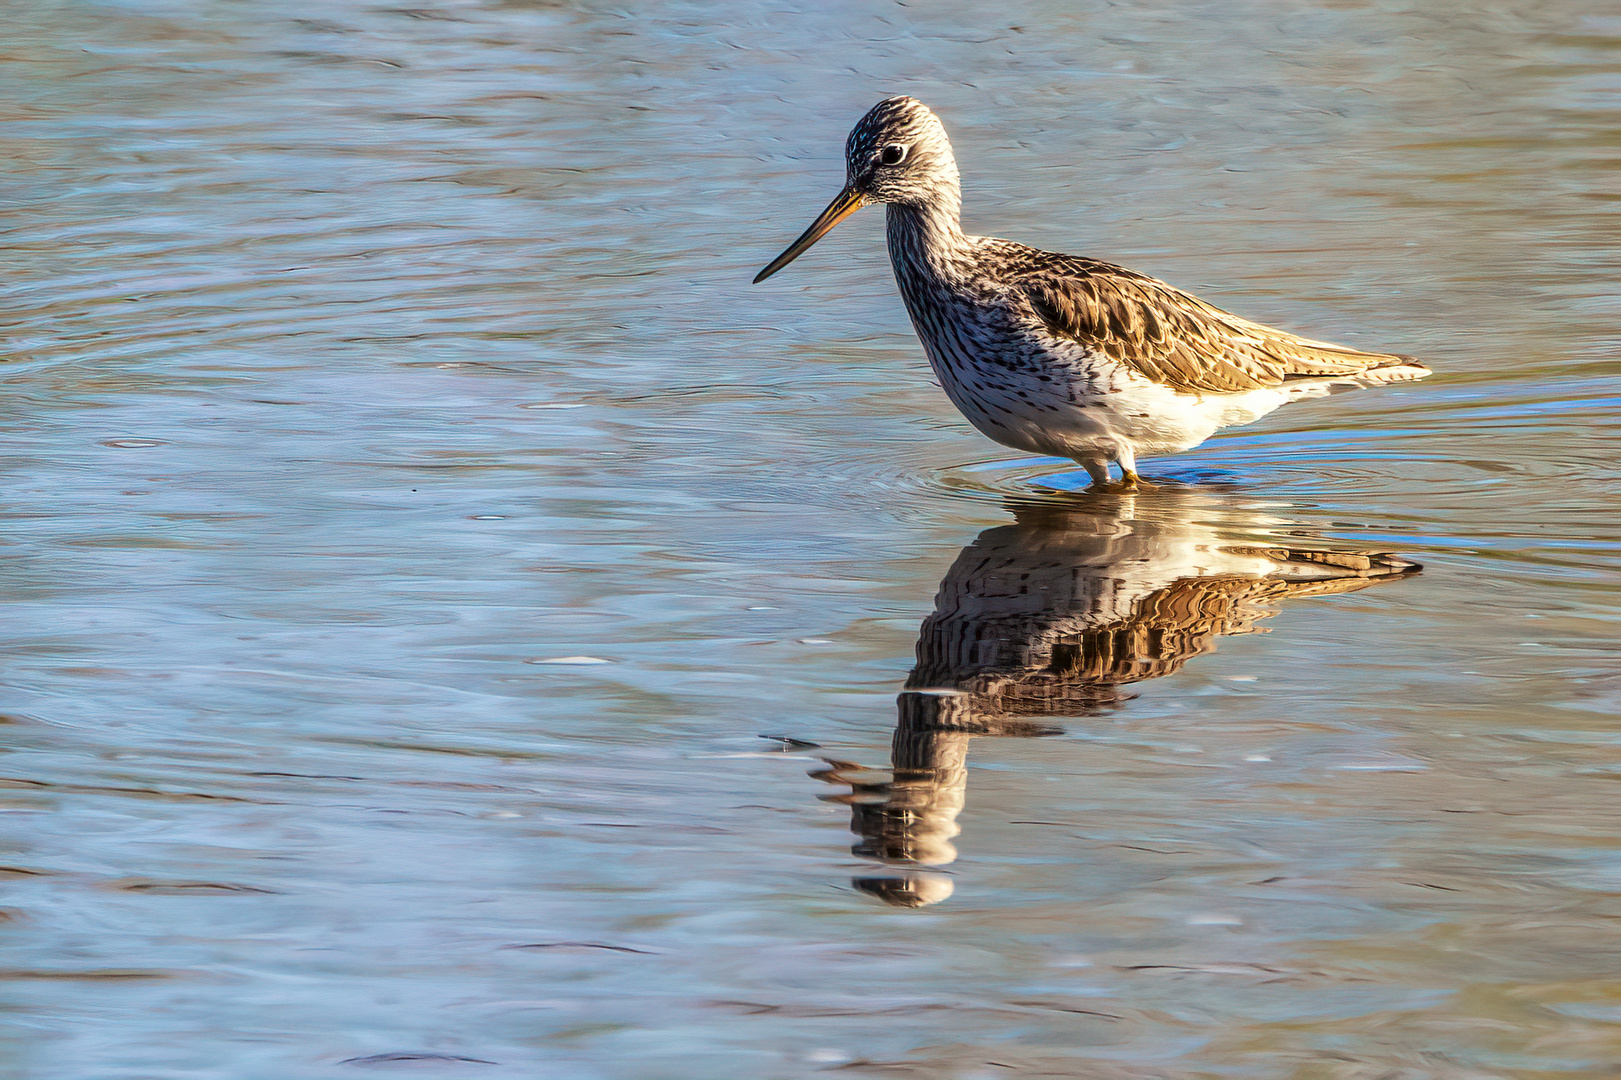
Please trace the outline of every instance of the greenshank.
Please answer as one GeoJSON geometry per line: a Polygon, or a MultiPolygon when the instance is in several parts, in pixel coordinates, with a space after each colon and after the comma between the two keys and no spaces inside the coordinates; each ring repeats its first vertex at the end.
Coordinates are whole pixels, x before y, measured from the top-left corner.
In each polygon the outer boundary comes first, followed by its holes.
{"type": "Polygon", "coordinates": [[[999,443],[1027,452],[1071,458],[1088,470],[1096,490],[1129,490],[1138,484],[1136,458],[1192,449],[1221,428],[1251,423],[1291,400],[1325,394],[1335,384],[1373,385],[1424,378],[1431,370],[1409,356],[1368,352],[1305,338],[1232,315],[1160,280],[1105,262],[962,233],[959,172],[943,124],[927,106],[905,95],[879,102],[851,131],[846,146],[847,184],[818,218],[753,280],[757,283],[776,273],[858,208],[879,202],[887,207],[887,241],[897,283],[919,338],[944,391],[975,428],[999,443]],[[1112,482],[1109,463],[1119,464],[1121,479],[1112,482]]]}

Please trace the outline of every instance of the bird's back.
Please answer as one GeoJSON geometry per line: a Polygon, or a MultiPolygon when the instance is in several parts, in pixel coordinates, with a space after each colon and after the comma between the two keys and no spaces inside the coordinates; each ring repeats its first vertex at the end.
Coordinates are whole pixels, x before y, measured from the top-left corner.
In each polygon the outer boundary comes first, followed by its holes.
{"type": "Polygon", "coordinates": [[[1023,306],[1033,323],[1057,339],[1079,343],[1156,383],[1184,393],[1239,393],[1278,386],[1289,379],[1349,376],[1380,382],[1424,377],[1430,370],[1410,356],[1372,352],[1306,338],[1229,313],[1163,281],[1099,260],[1045,251],[1007,241],[984,240],[985,264],[996,267],[1011,304],[1023,306]]]}

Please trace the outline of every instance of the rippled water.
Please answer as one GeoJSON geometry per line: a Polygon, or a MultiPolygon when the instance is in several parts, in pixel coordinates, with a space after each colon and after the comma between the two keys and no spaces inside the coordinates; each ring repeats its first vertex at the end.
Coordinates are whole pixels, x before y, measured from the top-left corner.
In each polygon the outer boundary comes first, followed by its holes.
{"type": "Polygon", "coordinates": [[[573,4],[492,0],[425,6],[19,0],[6,11],[4,376],[4,879],[2,1072],[28,1080],[426,1075],[620,1078],[854,1076],[1276,1077],[1303,1080],[1610,1076],[1621,1057],[1621,667],[1618,657],[1621,23],[1610,4],[1199,3],[573,4]],[[1126,262],[1247,315],[1326,338],[1423,355],[1439,373],[1422,384],[1301,404],[1144,471],[1169,485],[1133,498],[1080,496],[1072,467],[1015,458],[971,432],[932,384],[888,278],[878,213],[860,215],[766,286],[747,281],[837,190],[845,129],[879,95],[915,93],[944,116],[964,167],[969,229],[1126,262]]]}

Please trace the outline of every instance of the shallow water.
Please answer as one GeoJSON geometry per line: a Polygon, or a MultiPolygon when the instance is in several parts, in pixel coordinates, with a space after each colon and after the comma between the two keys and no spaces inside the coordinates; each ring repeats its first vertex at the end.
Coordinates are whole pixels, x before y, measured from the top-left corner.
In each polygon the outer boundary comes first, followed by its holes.
{"type": "Polygon", "coordinates": [[[979,5],[450,3],[427,8],[63,1],[12,4],[3,54],[7,282],[3,574],[6,726],[2,1072],[27,1080],[390,1075],[751,1078],[818,1075],[1371,1078],[1608,1077],[1621,1057],[1621,893],[1618,412],[1621,21],[1607,4],[1192,3],[979,5]],[[1064,463],[1020,459],[971,432],[932,384],[888,278],[878,213],[861,214],[766,286],[747,281],[837,190],[844,131],[875,98],[913,92],[943,114],[964,165],[969,228],[1125,262],[1250,316],[1326,338],[1423,355],[1440,373],[1421,384],[1300,404],[1144,471],[1165,485],[1133,498],[1084,496],[1064,463]]]}

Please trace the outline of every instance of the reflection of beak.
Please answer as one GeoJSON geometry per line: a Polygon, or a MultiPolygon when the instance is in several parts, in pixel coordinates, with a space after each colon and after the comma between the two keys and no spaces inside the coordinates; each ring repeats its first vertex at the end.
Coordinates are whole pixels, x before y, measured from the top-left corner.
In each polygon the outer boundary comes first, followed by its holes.
{"type": "Polygon", "coordinates": [[[796,258],[839,223],[866,204],[865,197],[847,186],[815,220],[806,231],[754,278],[754,283],[758,283],[771,276],[796,258]]]}

